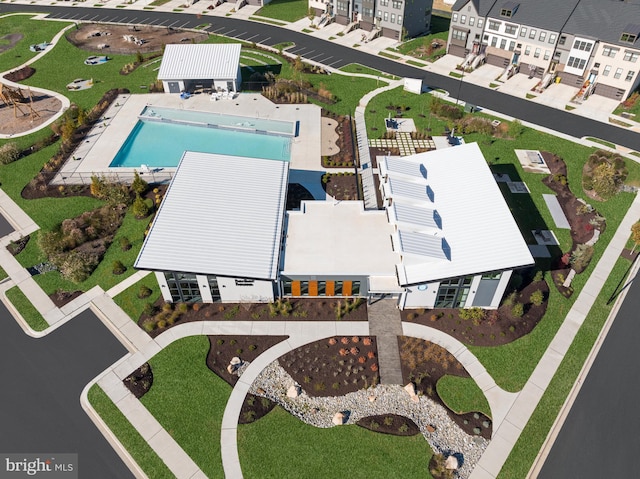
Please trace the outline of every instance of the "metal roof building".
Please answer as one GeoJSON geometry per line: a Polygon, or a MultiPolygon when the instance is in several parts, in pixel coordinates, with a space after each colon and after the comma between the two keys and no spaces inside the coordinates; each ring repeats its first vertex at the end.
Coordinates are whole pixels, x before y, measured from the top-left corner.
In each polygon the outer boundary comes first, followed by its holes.
{"type": "Polygon", "coordinates": [[[229,91],[237,91],[241,80],[240,71],[240,58],[241,44],[237,43],[229,44],[172,44],[166,45],[157,78],[163,82],[165,92],[176,93],[183,91],[188,91],[199,85],[207,88],[211,86],[229,91]]]}
{"type": "Polygon", "coordinates": [[[381,158],[380,169],[385,175],[386,182],[392,182],[400,176],[407,187],[400,190],[392,188],[383,188],[389,207],[389,218],[396,226],[397,231],[394,235],[394,246],[403,258],[396,268],[400,285],[420,284],[449,278],[510,269],[531,265],[534,261],[504,198],[477,144],[470,144],[422,153],[403,158],[402,166],[394,158],[381,158]],[[407,179],[407,162],[414,162],[416,166],[413,180],[407,179]],[[416,214],[417,208],[422,208],[423,215],[416,214]],[[431,199],[426,192],[430,190],[434,192],[431,199]],[[422,191],[422,201],[415,195],[422,191]],[[413,194],[408,196],[404,190],[411,190],[413,194]],[[433,215],[433,210],[437,210],[437,221],[433,215]],[[427,171],[426,180],[423,171],[427,171]]]}
{"type": "Polygon", "coordinates": [[[234,277],[274,280],[278,277],[278,265],[288,178],[289,162],[193,152],[185,152],[136,261],[135,268],[148,270],[186,272],[234,277]]]}

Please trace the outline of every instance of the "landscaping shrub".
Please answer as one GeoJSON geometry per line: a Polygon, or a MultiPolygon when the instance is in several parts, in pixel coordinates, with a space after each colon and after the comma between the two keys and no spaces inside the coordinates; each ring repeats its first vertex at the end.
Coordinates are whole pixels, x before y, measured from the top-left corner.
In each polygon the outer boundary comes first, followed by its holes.
{"type": "Polygon", "coordinates": [[[88,252],[73,250],[66,254],[59,254],[49,258],[58,268],[63,277],[75,283],[79,283],[86,280],[91,274],[95,268],[99,264],[100,258],[97,254],[93,254],[88,252]]]}
{"type": "Polygon", "coordinates": [[[123,274],[126,270],[126,268],[123,263],[119,260],[115,260],[112,264],[112,270],[113,274],[118,275],[123,274]]]}
{"type": "Polygon", "coordinates": [[[508,132],[509,136],[514,139],[520,137],[524,132],[525,128],[520,121],[521,120],[516,119],[509,123],[508,132]]]}
{"type": "Polygon", "coordinates": [[[20,156],[20,151],[16,143],[12,142],[7,143],[0,147],[0,164],[8,164],[13,162],[17,160],[20,156]]]}
{"type": "Polygon", "coordinates": [[[139,193],[136,193],[136,197],[132,205],[132,211],[135,217],[139,219],[142,219],[148,216],[150,212],[150,209],[145,200],[141,197],[139,193]]]}
{"type": "Polygon", "coordinates": [[[142,196],[148,189],[148,183],[139,176],[138,172],[134,169],[134,179],[132,182],[131,187],[132,191],[142,196]]]}
{"type": "Polygon", "coordinates": [[[544,299],[544,295],[541,290],[535,290],[530,296],[530,301],[533,305],[538,306],[539,306],[543,303],[544,299]]]}
{"type": "Polygon", "coordinates": [[[512,316],[516,318],[521,318],[524,314],[524,306],[522,303],[518,302],[512,306],[511,312],[512,316]]]}
{"type": "Polygon", "coordinates": [[[124,236],[119,239],[120,246],[122,251],[126,251],[130,250],[132,246],[130,241],[126,236],[125,238],[124,236]]]}
{"type": "Polygon", "coordinates": [[[143,314],[147,315],[148,316],[153,316],[153,314],[155,314],[156,309],[153,303],[147,302],[149,303],[145,303],[143,310],[143,314]]]}
{"type": "Polygon", "coordinates": [[[538,282],[543,280],[544,278],[544,272],[541,270],[537,270],[533,278],[533,282],[538,282]]]}
{"type": "Polygon", "coordinates": [[[145,285],[141,285],[138,292],[138,295],[137,295],[139,299],[143,299],[149,297],[152,293],[152,289],[145,285]]]}
{"type": "Polygon", "coordinates": [[[619,181],[615,167],[611,164],[607,163],[603,163],[593,170],[592,179],[592,188],[600,197],[606,200],[614,196],[618,190],[619,186],[619,181]]]}
{"type": "Polygon", "coordinates": [[[471,308],[463,309],[459,309],[459,317],[464,320],[468,320],[470,319],[474,321],[474,323],[478,323],[485,318],[485,312],[482,308],[476,307],[471,308]]]}
{"type": "Polygon", "coordinates": [[[580,244],[572,251],[570,259],[570,263],[574,270],[579,273],[585,270],[594,254],[594,250],[593,246],[585,244],[580,244]]]}

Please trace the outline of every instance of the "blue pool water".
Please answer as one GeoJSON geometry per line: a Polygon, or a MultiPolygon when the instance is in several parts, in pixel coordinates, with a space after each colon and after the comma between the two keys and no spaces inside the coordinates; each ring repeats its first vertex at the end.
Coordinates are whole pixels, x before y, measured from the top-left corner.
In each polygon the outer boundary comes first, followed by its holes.
{"type": "Polygon", "coordinates": [[[114,167],[138,167],[145,165],[152,167],[176,167],[185,151],[190,151],[259,158],[282,161],[290,161],[290,137],[214,128],[209,127],[152,121],[139,121],[109,166],[114,167]]]}

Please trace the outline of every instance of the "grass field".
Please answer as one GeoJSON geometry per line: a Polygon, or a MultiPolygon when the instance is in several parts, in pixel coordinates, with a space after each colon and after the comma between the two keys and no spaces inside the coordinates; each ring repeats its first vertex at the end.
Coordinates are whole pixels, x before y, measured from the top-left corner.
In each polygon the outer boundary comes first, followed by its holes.
{"type": "Polygon", "coordinates": [[[116,304],[127,313],[135,323],[143,312],[145,303],[154,303],[160,296],[159,286],[154,274],[152,272],[113,298],[116,304]],[[143,285],[151,289],[152,293],[149,297],[142,299],[138,298],[138,292],[143,285]]]}
{"type": "Polygon", "coordinates": [[[264,6],[255,13],[256,16],[266,17],[287,22],[294,22],[308,15],[309,10],[308,1],[306,0],[273,0],[264,6]]]}
{"type": "Polygon", "coordinates": [[[50,326],[30,301],[19,288],[18,286],[15,286],[6,291],[6,296],[30,327],[35,331],[43,331],[50,326]]]}
{"type": "Polygon", "coordinates": [[[278,406],[266,416],[251,424],[238,426],[238,442],[241,466],[245,477],[259,477],[265,479],[296,479],[300,478],[329,479],[338,477],[361,478],[384,478],[388,477],[417,478],[431,478],[427,466],[432,454],[428,444],[422,435],[403,437],[376,433],[354,425],[322,429],[307,425],[278,406]]]}
{"type": "Polygon", "coordinates": [[[471,378],[464,378],[459,376],[445,375],[437,382],[436,387],[438,394],[448,408],[458,414],[473,412],[481,412],[487,416],[492,417],[490,406],[484,394],[475,381],[471,378]]]}

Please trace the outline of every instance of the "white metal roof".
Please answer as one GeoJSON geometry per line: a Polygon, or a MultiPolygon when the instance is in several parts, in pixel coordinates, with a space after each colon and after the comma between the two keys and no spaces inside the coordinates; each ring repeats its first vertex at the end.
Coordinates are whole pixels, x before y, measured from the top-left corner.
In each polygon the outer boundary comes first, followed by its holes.
{"type": "Polygon", "coordinates": [[[427,171],[424,165],[412,161],[408,161],[401,157],[388,157],[385,162],[381,164],[381,174],[385,177],[388,173],[395,174],[401,174],[408,175],[412,177],[420,177],[427,178],[427,171]]]}
{"type": "Polygon", "coordinates": [[[431,208],[399,202],[395,201],[389,209],[389,218],[392,223],[397,224],[405,223],[411,225],[415,225],[416,228],[422,229],[433,230],[442,229],[442,221],[437,211],[431,208]]]}
{"type": "Polygon", "coordinates": [[[193,152],[185,152],[134,266],[139,269],[187,272],[259,279],[276,279],[288,178],[288,162],[193,152]]]}
{"type": "Polygon", "coordinates": [[[170,44],[166,45],[158,75],[158,80],[179,80],[198,79],[202,80],[213,79],[235,79],[238,73],[240,57],[241,44],[237,43],[229,44],[170,44]]]}
{"type": "MultiPolygon", "coordinates": [[[[431,231],[432,240],[426,240],[422,225],[408,222],[396,222],[396,226],[399,231],[394,237],[394,243],[399,249],[404,243],[405,253],[397,267],[398,277],[401,285],[425,283],[447,278],[515,268],[533,264],[534,260],[477,143],[472,143],[410,156],[402,159],[424,165],[428,173],[428,184],[433,192],[433,203],[424,192],[422,203],[417,202],[416,192],[425,190],[426,181],[419,172],[411,182],[402,172],[402,191],[412,191],[411,195],[400,195],[397,186],[399,174],[387,167],[388,162],[386,158],[379,159],[381,171],[388,171],[388,181],[396,182],[396,188],[384,188],[385,193],[396,191],[392,205],[420,205],[424,208],[436,209],[441,219],[442,230],[436,235],[431,231]],[[444,257],[428,246],[438,246],[436,238],[445,240],[444,257]],[[423,236],[416,236],[410,232],[422,232],[423,236]],[[413,189],[408,187],[407,183],[414,183],[413,189]],[[400,235],[404,236],[405,242],[400,242],[400,235]]],[[[390,221],[396,221],[394,215],[389,214],[390,221]]]]}
{"type": "Polygon", "coordinates": [[[400,199],[402,198],[416,201],[421,203],[434,196],[431,192],[428,184],[421,178],[414,181],[409,181],[397,178],[394,176],[389,176],[387,181],[384,184],[384,190],[385,196],[389,198],[400,199]]]}

